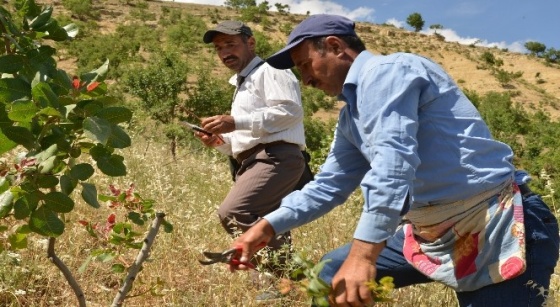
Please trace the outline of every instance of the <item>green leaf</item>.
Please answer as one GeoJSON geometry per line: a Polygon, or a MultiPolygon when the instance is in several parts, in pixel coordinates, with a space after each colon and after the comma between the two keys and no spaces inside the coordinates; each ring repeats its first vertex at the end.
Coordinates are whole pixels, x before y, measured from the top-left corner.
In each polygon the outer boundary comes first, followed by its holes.
{"type": "Polygon", "coordinates": [[[27,99],[28,101],[31,97],[31,88],[30,84],[20,79],[6,78],[0,80],[0,102],[9,103],[14,102],[12,101],[27,99]]]}
{"type": "Polygon", "coordinates": [[[11,211],[13,207],[13,203],[14,195],[9,189],[1,194],[0,195],[0,218],[3,218],[8,215],[11,211]]]}
{"type": "Polygon", "coordinates": [[[59,179],[55,176],[51,175],[46,175],[44,176],[37,176],[37,185],[41,188],[53,188],[59,183],[59,179]]]}
{"type": "Polygon", "coordinates": [[[163,228],[166,233],[171,233],[173,230],[173,225],[169,222],[167,220],[163,220],[162,224],[164,228],[163,228]]]}
{"type": "Polygon", "coordinates": [[[9,55],[4,55],[0,57],[0,72],[3,73],[13,74],[19,71],[23,68],[25,59],[23,56],[15,54],[7,54],[9,55]]]}
{"type": "Polygon", "coordinates": [[[52,107],[47,107],[42,109],[36,114],[41,115],[49,116],[53,117],[62,118],[63,116],[60,112],[60,111],[52,107]]]}
{"type": "Polygon", "coordinates": [[[92,140],[104,145],[106,145],[108,140],[111,135],[111,124],[107,120],[97,117],[87,117],[83,122],[83,127],[85,136],[92,140]]]}
{"type": "Polygon", "coordinates": [[[75,38],[79,32],[79,29],[77,25],[73,23],[71,23],[67,25],[62,28],[66,31],[69,38],[75,38]]]}
{"type": "Polygon", "coordinates": [[[60,182],[61,190],[64,194],[69,195],[71,194],[77,185],[79,180],[75,179],[74,179],[67,175],[62,175],[60,178],[60,182]]]}
{"type": "Polygon", "coordinates": [[[72,211],[74,207],[74,201],[65,194],[57,191],[54,191],[49,193],[44,196],[45,207],[55,212],[62,213],[67,213],[72,211]]]}
{"type": "Polygon", "coordinates": [[[35,105],[33,101],[27,100],[20,100],[14,102],[10,104],[11,109],[8,113],[8,117],[13,121],[20,122],[27,122],[27,123],[31,122],[34,117],[39,110],[39,108],[35,105]]]}
{"type": "Polygon", "coordinates": [[[13,124],[12,120],[9,119],[5,104],[0,101],[0,128],[12,126],[13,124]]]}
{"type": "Polygon", "coordinates": [[[47,31],[48,35],[44,37],[46,38],[44,39],[51,39],[55,41],[63,41],[68,40],[69,37],[68,34],[64,28],[60,26],[56,22],[56,27],[53,26],[47,31]]]}
{"type": "Polygon", "coordinates": [[[0,154],[3,154],[9,151],[17,146],[17,143],[12,141],[0,130],[0,154]]]}
{"type": "Polygon", "coordinates": [[[145,223],[141,215],[137,212],[132,211],[127,214],[127,218],[133,222],[134,223],[141,226],[145,223]]]}
{"type": "Polygon", "coordinates": [[[38,28],[44,26],[50,19],[52,15],[53,10],[52,6],[46,6],[40,14],[33,19],[29,21],[28,20],[30,28],[34,30],[36,28],[38,28]]]}
{"type": "Polygon", "coordinates": [[[91,255],[89,255],[82,265],[79,267],[78,271],[79,273],[83,273],[93,258],[91,255]]]}
{"type": "Polygon", "coordinates": [[[25,233],[16,233],[18,232],[11,234],[8,239],[11,247],[13,249],[23,249],[27,248],[28,243],[27,239],[28,235],[25,233]]]}
{"type": "Polygon", "coordinates": [[[125,271],[126,269],[124,265],[120,264],[113,264],[111,268],[111,271],[115,273],[121,273],[125,271]]]}
{"type": "Polygon", "coordinates": [[[81,75],[79,79],[86,83],[86,85],[89,85],[94,82],[103,80],[103,77],[107,74],[109,67],[109,59],[107,59],[100,67],[95,70],[89,72],[81,75]]]}
{"type": "Polygon", "coordinates": [[[27,129],[23,127],[15,126],[7,127],[2,129],[3,134],[10,140],[25,147],[26,149],[31,150],[35,147],[36,143],[35,142],[35,136],[27,129]]]}
{"type": "Polygon", "coordinates": [[[0,6],[0,22],[9,30],[11,34],[18,37],[21,36],[21,32],[19,30],[12,22],[10,13],[6,10],[5,10],[3,6],[0,6]]]}
{"type": "Polygon", "coordinates": [[[95,115],[96,116],[105,119],[110,122],[114,124],[130,121],[132,117],[132,113],[128,108],[124,107],[107,107],[98,111],[95,115]]]}
{"type": "Polygon", "coordinates": [[[131,139],[127,133],[120,127],[114,124],[112,124],[111,128],[111,134],[108,140],[107,145],[112,147],[121,149],[124,148],[131,146],[131,139]]]}
{"type": "Polygon", "coordinates": [[[38,167],[40,174],[49,174],[52,172],[54,172],[55,168],[59,163],[59,161],[56,156],[52,156],[39,163],[38,167]]]}
{"type": "Polygon", "coordinates": [[[45,82],[40,82],[32,88],[32,95],[34,100],[43,108],[50,107],[57,108],[61,105],[58,100],[58,96],[54,93],[49,84],[45,82]]]}
{"type": "Polygon", "coordinates": [[[58,149],[58,145],[57,144],[53,144],[46,149],[42,151],[35,155],[34,156],[36,159],[38,163],[40,163],[56,155],[58,149]]]}
{"type": "Polygon", "coordinates": [[[24,197],[20,197],[14,204],[14,217],[19,220],[21,220],[27,218],[36,207],[36,203],[33,207],[28,199],[24,197]]]}
{"type": "Polygon", "coordinates": [[[81,163],[76,165],[70,170],[70,174],[69,174],[72,178],[84,181],[90,178],[94,173],[94,168],[88,163],[81,163]]]}
{"type": "Polygon", "coordinates": [[[57,237],[61,235],[64,231],[64,222],[58,218],[57,214],[45,206],[41,206],[35,211],[31,215],[29,222],[30,229],[35,232],[41,235],[49,237],[57,237]]]}
{"type": "Polygon", "coordinates": [[[103,157],[97,160],[97,167],[106,175],[115,177],[120,176],[126,176],[126,167],[123,162],[124,158],[121,156],[113,154],[109,157],[103,157]]]}
{"type": "Polygon", "coordinates": [[[81,183],[83,189],[82,192],[82,197],[87,204],[95,208],[99,208],[101,206],[100,205],[97,198],[97,190],[95,185],[87,183],[81,183]]]}
{"type": "Polygon", "coordinates": [[[111,261],[116,257],[114,253],[112,252],[106,252],[99,254],[95,257],[97,261],[100,261],[104,263],[111,261]]]}
{"type": "Polygon", "coordinates": [[[19,1],[15,1],[17,9],[26,16],[28,17],[32,17],[36,16],[41,13],[41,8],[34,2],[36,1],[23,1],[17,0],[19,1]]]}
{"type": "Polygon", "coordinates": [[[0,177],[0,193],[4,193],[6,191],[10,188],[10,182],[5,178],[7,177],[0,177]]]}
{"type": "Polygon", "coordinates": [[[30,65],[37,70],[39,70],[39,67],[45,67],[48,71],[54,75],[56,72],[56,61],[52,58],[56,53],[56,49],[47,45],[43,45],[36,49],[29,50],[26,55],[30,62],[30,65]]]}

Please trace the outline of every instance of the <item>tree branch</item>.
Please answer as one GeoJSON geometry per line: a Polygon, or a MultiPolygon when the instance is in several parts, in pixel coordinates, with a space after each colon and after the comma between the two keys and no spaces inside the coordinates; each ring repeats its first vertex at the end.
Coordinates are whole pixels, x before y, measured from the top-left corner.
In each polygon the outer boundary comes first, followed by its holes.
{"type": "Polygon", "coordinates": [[[143,245],[134,262],[130,267],[128,271],[128,274],[123,284],[112,303],[112,307],[121,307],[124,302],[126,298],[127,293],[129,292],[136,277],[141,268],[143,263],[149,256],[151,247],[154,241],[160,226],[165,216],[165,213],[159,212],[156,213],[156,217],[152,223],[150,229],[143,242],[143,245]]]}
{"type": "Polygon", "coordinates": [[[47,255],[49,260],[54,263],[54,264],[63,274],[68,283],[71,287],[75,294],[78,300],[80,307],[86,307],[86,303],[85,296],[81,288],[74,277],[71,272],[61,259],[56,256],[54,248],[55,244],[56,238],[52,237],[49,237],[47,255]]]}

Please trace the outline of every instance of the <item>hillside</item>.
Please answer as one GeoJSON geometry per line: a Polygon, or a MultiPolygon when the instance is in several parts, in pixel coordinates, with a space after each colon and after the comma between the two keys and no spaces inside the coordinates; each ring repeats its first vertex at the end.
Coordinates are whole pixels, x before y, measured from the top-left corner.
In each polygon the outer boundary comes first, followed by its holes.
{"type": "MultiPolygon", "coordinates": [[[[493,48],[461,45],[457,43],[441,41],[432,35],[429,36],[390,26],[359,22],[357,26],[357,32],[371,52],[385,54],[400,51],[416,53],[430,58],[444,67],[453,77],[463,89],[473,90],[482,95],[490,91],[511,93],[512,100],[532,110],[541,105],[554,120],[560,118],[560,66],[547,64],[543,60],[530,55],[509,52],[493,48]],[[502,85],[485,63],[482,57],[485,53],[491,53],[497,61],[503,61],[503,65],[498,68],[510,73],[522,73],[521,77],[502,85]]],[[[212,26],[212,18],[222,20],[238,18],[240,12],[224,7],[184,3],[149,1],[147,11],[159,16],[163,8],[183,10],[204,20],[208,28],[212,26]]],[[[131,10],[135,9],[135,5],[126,5],[124,1],[108,0],[94,6],[100,13],[98,18],[87,21],[96,23],[100,33],[112,33],[119,24],[125,24],[130,21],[131,10]]],[[[255,30],[263,32],[279,45],[286,41],[286,36],[280,29],[281,25],[289,24],[293,27],[306,16],[291,14],[284,15],[270,11],[268,18],[272,20],[265,30],[261,24],[247,23],[255,30]]],[[[203,50],[204,56],[200,53],[192,53],[188,54],[190,60],[194,62],[206,61],[208,57],[207,50],[203,50]]],[[[44,1],[55,6],[55,12],[65,12],[60,0],[44,1]]],[[[71,72],[74,64],[74,59],[67,59],[58,63],[71,72]]],[[[216,68],[218,73],[228,72],[219,64],[216,68]]],[[[156,27],[161,27],[156,21],[145,21],[156,27]]]]}

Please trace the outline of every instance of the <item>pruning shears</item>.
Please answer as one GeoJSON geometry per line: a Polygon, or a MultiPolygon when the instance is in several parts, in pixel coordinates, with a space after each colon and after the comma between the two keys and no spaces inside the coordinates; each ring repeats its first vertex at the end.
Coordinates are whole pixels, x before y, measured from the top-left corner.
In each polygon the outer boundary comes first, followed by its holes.
{"type": "Polygon", "coordinates": [[[223,252],[210,252],[206,251],[202,254],[208,259],[204,260],[198,260],[203,265],[208,265],[216,263],[223,263],[235,265],[244,265],[252,269],[255,269],[255,265],[250,262],[242,262],[237,258],[234,257],[242,251],[241,247],[236,248],[232,248],[227,250],[223,252]]]}

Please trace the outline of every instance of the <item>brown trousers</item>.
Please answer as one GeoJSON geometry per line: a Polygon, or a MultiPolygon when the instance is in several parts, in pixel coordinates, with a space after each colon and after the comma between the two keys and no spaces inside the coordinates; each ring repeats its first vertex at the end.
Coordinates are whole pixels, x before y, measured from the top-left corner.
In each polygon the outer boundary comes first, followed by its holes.
{"type": "MultiPolygon", "coordinates": [[[[283,197],[292,192],[306,169],[306,163],[298,145],[286,143],[274,144],[254,153],[241,162],[241,166],[236,176],[236,181],[228,194],[218,209],[218,215],[223,226],[230,234],[237,232],[244,232],[257,222],[265,215],[278,208],[283,197]]],[[[290,233],[275,237],[268,245],[272,250],[278,250],[285,244],[291,245],[290,233]]]]}

